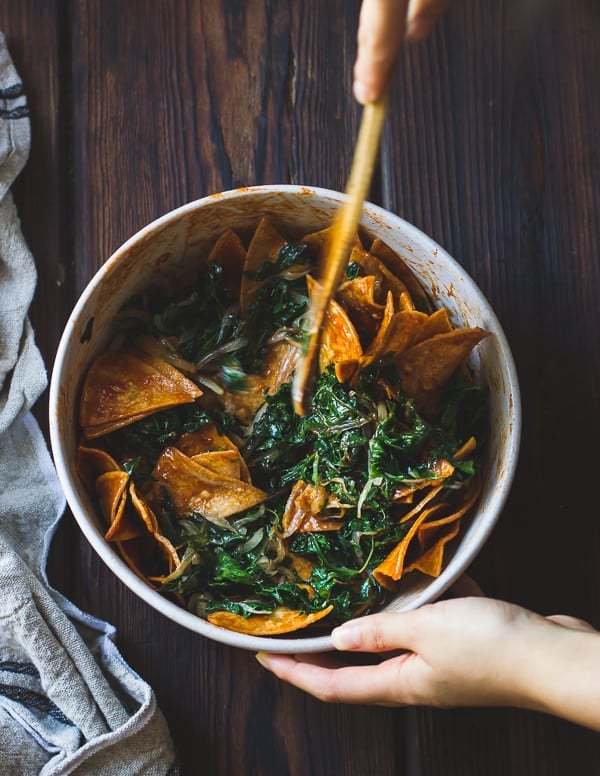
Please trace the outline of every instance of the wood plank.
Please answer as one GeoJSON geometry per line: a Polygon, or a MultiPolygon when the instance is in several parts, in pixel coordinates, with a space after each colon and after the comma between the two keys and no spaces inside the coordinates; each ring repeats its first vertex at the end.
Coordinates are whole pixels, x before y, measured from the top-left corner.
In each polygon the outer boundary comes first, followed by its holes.
{"type": "MultiPolygon", "coordinates": [[[[29,106],[32,138],[30,155],[25,167],[15,183],[13,191],[25,238],[33,254],[38,274],[38,286],[31,310],[31,318],[36,334],[36,340],[50,369],[70,304],[68,279],[69,241],[69,226],[67,178],[64,173],[67,163],[67,138],[64,130],[67,120],[67,105],[61,54],[64,50],[64,31],[60,2],[37,3],[33,0],[26,0],[22,3],[3,4],[0,8],[0,30],[4,33],[12,59],[23,83],[29,106]],[[40,60],[46,64],[44,68],[39,67],[40,60]],[[52,293],[51,302],[45,295],[52,293]]],[[[41,423],[47,429],[47,395],[40,400],[37,413],[41,423]]]]}
{"type": "MultiPolygon", "coordinates": [[[[473,566],[473,572],[488,594],[508,599],[546,613],[569,612],[599,623],[600,572],[597,561],[600,538],[593,487],[578,487],[569,461],[598,459],[594,447],[599,428],[600,342],[596,333],[600,279],[597,260],[599,185],[598,139],[600,124],[595,82],[600,63],[597,41],[598,21],[590,3],[518,4],[507,1],[493,4],[470,2],[452,5],[430,41],[404,52],[398,70],[394,113],[387,131],[383,171],[385,204],[432,235],[467,268],[493,304],[506,331],[517,362],[523,396],[524,429],[519,471],[509,503],[493,536],[473,566]],[[526,17],[536,7],[541,15],[526,17]]],[[[597,735],[545,716],[500,710],[440,712],[418,711],[420,774],[555,774],[598,771],[600,750],[597,735]]]]}
{"type": "MultiPolygon", "coordinates": [[[[350,94],[358,2],[303,3],[271,2],[154,2],[151,12],[143,1],[82,0],[73,6],[73,62],[76,284],[80,290],[104,259],[125,239],[151,219],[188,200],[226,188],[262,182],[297,182],[342,187],[348,173],[359,112],[350,94]]],[[[126,590],[82,541],[75,562],[79,605],[117,625],[119,645],[126,659],[154,686],[179,749],[184,774],[198,773],[198,762],[210,774],[344,774],[362,776],[374,763],[378,774],[396,774],[405,756],[402,744],[402,710],[326,706],[279,682],[256,664],[252,655],[204,640],[165,620],[126,590]]]]}

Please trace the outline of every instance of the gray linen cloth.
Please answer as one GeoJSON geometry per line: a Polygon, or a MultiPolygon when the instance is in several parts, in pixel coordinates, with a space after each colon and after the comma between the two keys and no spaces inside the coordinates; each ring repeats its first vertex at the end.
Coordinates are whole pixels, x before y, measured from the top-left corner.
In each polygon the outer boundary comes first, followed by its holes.
{"type": "Polygon", "coordinates": [[[33,259],[23,239],[10,188],[28,157],[30,133],[27,104],[23,89],[0,32],[0,771],[4,776],[37,774],[129,776],[135,774],[177,774],[170,735],[151,688],[125,663],[114,643],[114,628],[80,611],[49,585],[45,572],[48,545],[65,504],[44,438],[30,410],[46,385],[46,372],[27,316],[37,279],[33,259]]]}

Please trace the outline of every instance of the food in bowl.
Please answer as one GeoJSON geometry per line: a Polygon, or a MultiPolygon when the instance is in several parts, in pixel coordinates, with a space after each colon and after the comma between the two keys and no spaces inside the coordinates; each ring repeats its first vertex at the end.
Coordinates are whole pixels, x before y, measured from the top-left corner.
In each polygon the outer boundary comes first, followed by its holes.
{"type": "Polygon", "coordinates": [[[77,451],[77,472],[101,511],[106,537],[137,576],[209,623],[258,637],[316,630],[377,609],[391,600],[408,574],[438,577],[444,568],[446,547],[459,533],[462,520],[477,503],[481,488],[480,470],[489,416],[486,387],[478,384],[467,365],[473,350],[489,334],[483,327],[454,325],[444,306],[434,308],[418,280],[399,255],[378,237],[364,244],[358,235],[342,282],[327,314],[311,411],[303,418],[293,413],[290,384],[303,344],[303,323],[327,240],[327,228],[291,241],[264,217],[250,234],[227,228],[197,262],[197,276],[172,294],[144,293],[133,298],[118,313],[118,334],[87,368],[78,407],[82,438],[77,451]]]}

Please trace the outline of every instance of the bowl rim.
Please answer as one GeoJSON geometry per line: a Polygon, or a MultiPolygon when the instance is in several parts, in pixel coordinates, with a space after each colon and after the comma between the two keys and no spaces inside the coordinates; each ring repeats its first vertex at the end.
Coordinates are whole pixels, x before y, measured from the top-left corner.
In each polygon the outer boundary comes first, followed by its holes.
{"type": "MultiPolygon", "coordinates": [[[[51,448],[58,476],[68,504],[83,534],[101,559],[118,579],[137,596],[161,614],[189,630],[224,644],[248,650],[288,654],[330,651],[333,647],[330,635],[298,638],[256,636],[228,630],[212,624],[168,600],[136,575],[104,539],[83,508],[76,490],[74,476],[67,465],[62,443],[58,417],[60,387],[76,324],[93,293],[111,267],[136,244],[182,216],[216,202],[251,197],[257,194],[281,193],[310,195],[340,203],[347,197],[344,193],[320,187],[290,184],[268,184],[233,189],[213,194],[188,202],[158,217],[129,237],[98,269],[84,288],[66,322],[55,356],[49,388],[49,427],[51,448]]],[[[403,610],[414,609],[441,596],[461,575],[480,551],[492,532],[508,497],[516,472],[521,436],[521,402],[517,371],[510,347],[498,318],[484,294],[464,268],[440,245],[417,227],[394,213],[371,202],[365,202],[362,210],[378,221],[393,222],[409,237],[442,258],[461,278],[470,298],[474,298],[486,311],[500,350],[504,358],[511,409],[507,448],[508,462],[502,482],[490,497],[488,509],[491,516],[479,529],[477,538],[468,552],[456,553],[439,576],[412,597],[403,610]]],[[[393,601],[386,609],[393,608],[393,601]]]]}

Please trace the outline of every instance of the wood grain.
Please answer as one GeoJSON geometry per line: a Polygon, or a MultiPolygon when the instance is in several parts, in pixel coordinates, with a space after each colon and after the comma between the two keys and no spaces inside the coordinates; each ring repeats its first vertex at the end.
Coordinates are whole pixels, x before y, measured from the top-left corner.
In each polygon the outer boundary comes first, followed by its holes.
{"type": "MultiPolygon", "coordinates": [[[[351,99],[349,77],[358,4],[332,3],[326,19],[335,20],[343,46],[333,62],[327,58],[331,39],[317,3],[251,2],[155,3],[150,15],[145,2],[122,3],[101,1],[75,5],[73,56],[75,198],[79,209],[75,239],[77,258],[77,285],[80,289],[103,260],[131,233],[158,215],[196,197],[233,187],[264,182],[308,182],[341,187],[349,169],[359,112],[351,99]],[[328,79],[318,77],[327,61],[328,79]],[[311,159],[302,153],[310,145],[311,159]]],[[[196,774],[199,761],[210,774],[364,774],[375,760],[380,774],[396,773],[402,730],[402,711],[326,707],[277,682],[259,667],[252,655],[208,642],[165,620],[130,594],[101,564],[84,542],[76,560],[79,603],[85,608],[117,625],[122,653],[154,686],[180,751],[184,773],[196,774]]]]}
{"type": "MultiPolygon", "coordinates": [[[[520,465],[511,497],[494,535],[472,568],[488,595],[506,598],[544,613],[569,612],[598,624],[598,532],[588,489],[577,486],[567,472],[570,452],[578,461],[599,460],[595,445],[600,427],[599,373],[598,301],[589,297],[598,291],[599,117],[594,85],[599,67],[598,20],[588,3],[530,5],[509,3],[467,3],[453,5],[429,42],[405,52],[398,68],[396,91],[401,108],[391,117],[383,165],[384,204],[437,238],[470,272],[494,306],[511,343],[521,381],[524,423],[520,465]]],[[[452,773],[588,773],[599,769],[598,737],[557,720],[527,713],[465,711],[452,713],[419,711],[420,771],[424,776],[452,773]],[[477,742],[467,731],[477,728],[477,742]]]]}
{"type": "MultiPolygon", "coordinates": [[[[514,351],[523,393],[524,429],[521,459],[513,492],[496,530],[471,570],[487,592],[545,612],[570,612],[600,625],[600,526],[594,484],[600,423],[600,338],[597,333],[600,290],[600,112],[596,82],[600,70],[599,17],[593,1],[464,0],[451,5],[429,41],[405,49],[399,58],[379,171],[370,197],[417,225],[448,249],[470,272],[495,307],[514,351]]],[[[36,257],[40,281],[31,315],[47,364],[51,364],[63,323],[77,296],[100,265],[128,237],[157,216],[188,201],[220,190],[264,182],[305,183],[340,189],[346,184],[360,113],[350,94],[359,1],[211,0],[71,0],[5,0],[0,6],[0,25],[26,87],[31,109],[33,144],[30,161],[14,189],[26,237],[36,257]]],[[[237,774],[463,776],[555,776],[600,773],[600,743],[596,734],[543,715],[509,710],[396,710],[323,704],[272,678],[250,655],[200,638],[164,619],[128,591],[102,564],[67,514],[52,547],[51,580],[79,606],[117,625],[119,647],[130,664],[153,685],[178,747],[184,776],[237,774]]],[[[45,424],[46,405],[42,400],[37,413],[45,424]]]]}

